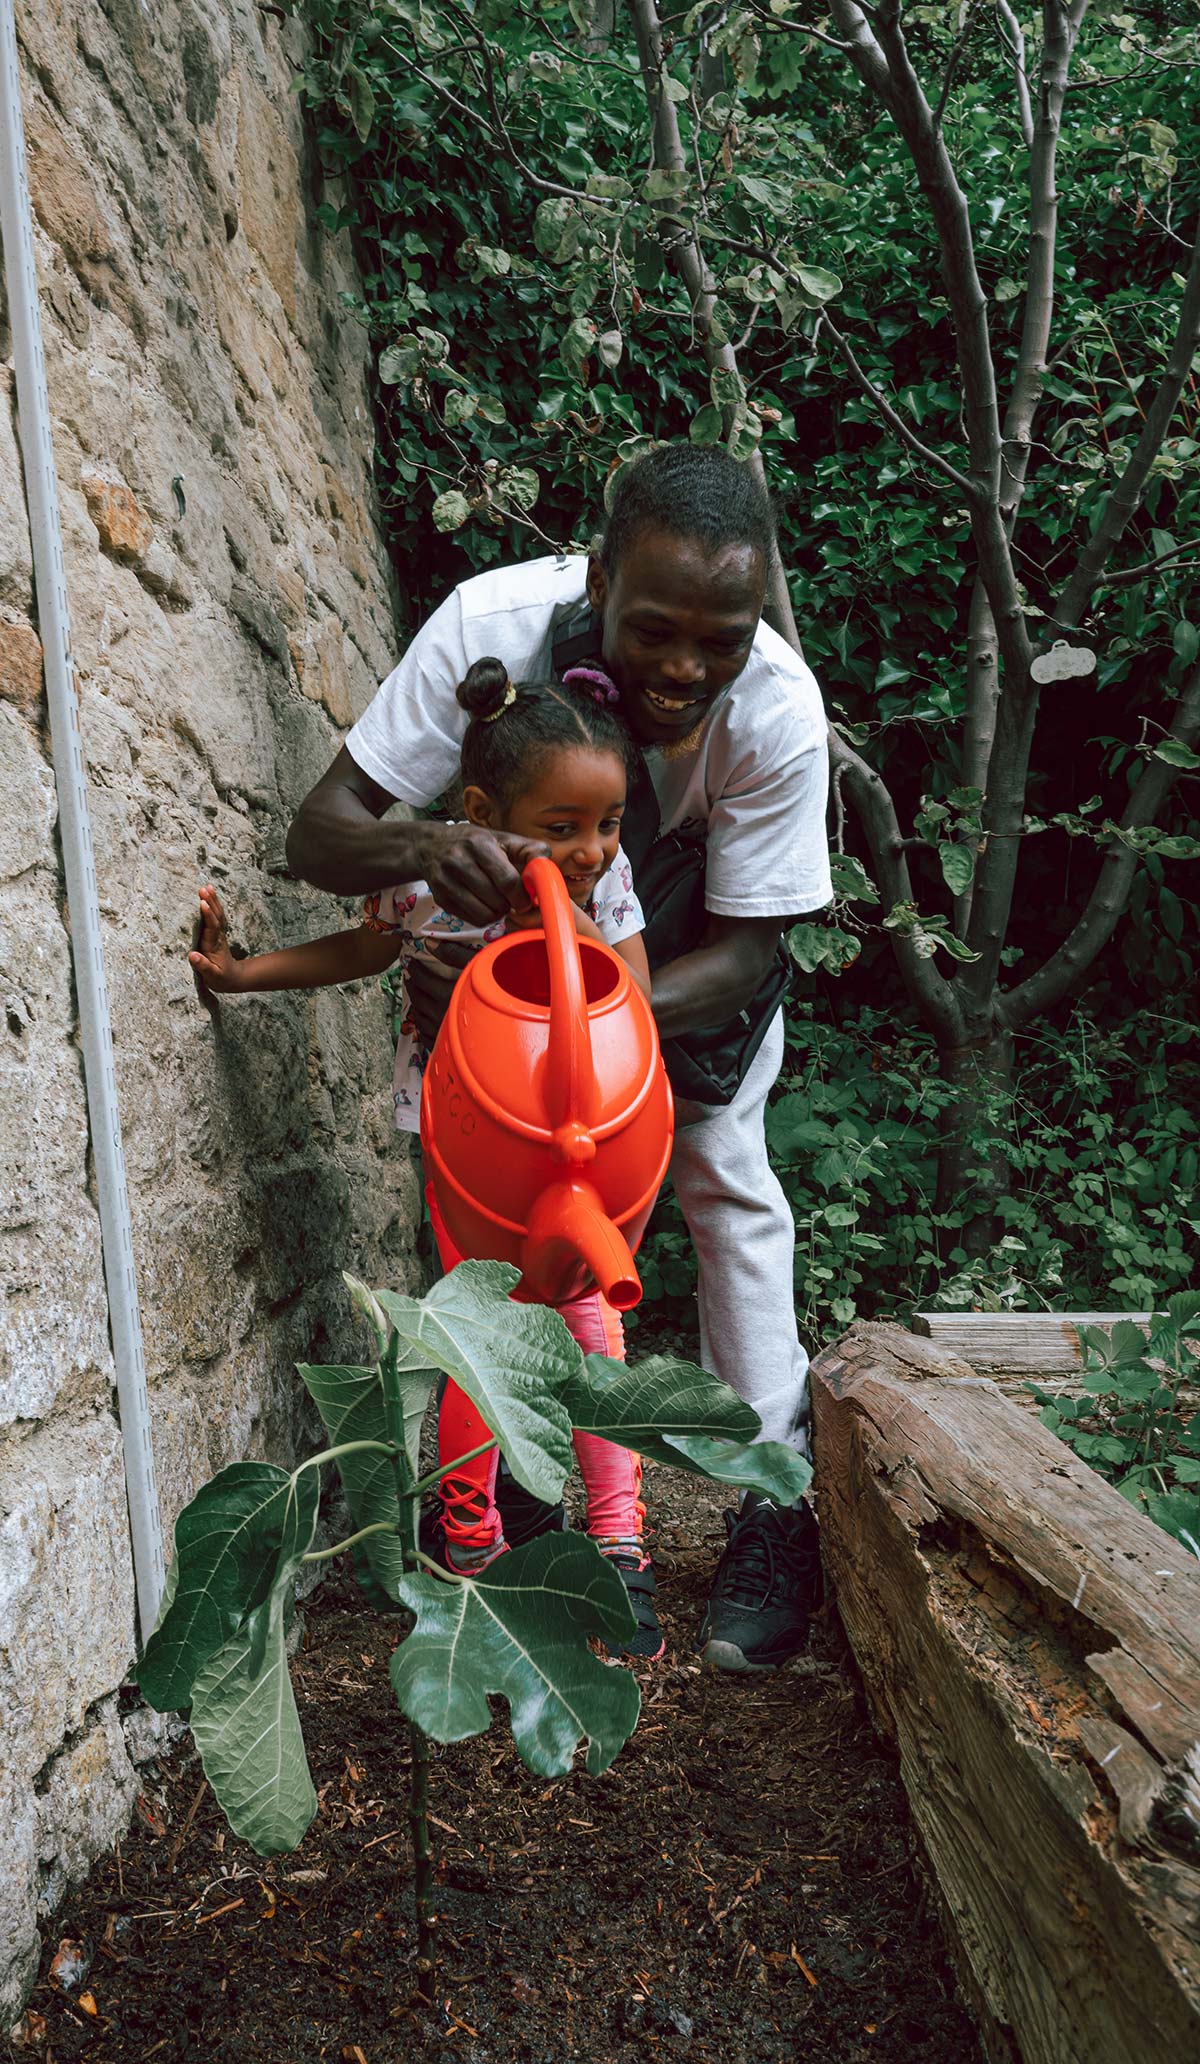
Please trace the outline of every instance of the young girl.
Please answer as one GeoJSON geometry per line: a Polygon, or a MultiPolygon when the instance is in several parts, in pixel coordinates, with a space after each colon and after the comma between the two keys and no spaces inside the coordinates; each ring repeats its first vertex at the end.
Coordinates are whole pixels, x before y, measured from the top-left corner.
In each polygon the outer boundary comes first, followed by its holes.
{"type": "MultiPolygon", "coordinates": [[[[470,717],[462,748],[463,809],[470,824],[543,842],[566,881],[580,935],[599,939],[617,952],[648,997],[650,985],[641,912],[619,841],[626,791],[628,741],[601,679],[583,668],[562,681],[512,684],[498,660],[484,659],[472,665],[456,696],[470,717]]],[[[512,925],[537,925],[537,912],[477,929],[439,908],[427,885],[418,880],[368,895],[361,925],[294,948],[240,960],[230,954],[224,910],[212,886],[200,890],[201,936],[190,962],[207,987],[222,993],[317,987],[379,974],[398,960],[402,975],[413,958],[446,938],[490,940],[512,925]]],[[[588,1532],[622,1574],[639,1625],[626,1651],[653,1660],[665,1647],[653,1604],[655,1581],[643,1544],[644,1509],[640,1501],[641,1464],[636,1455],[579,1431],[573,1437],[586,1488],[588,1532]]],[[[494,1494],[498,1460],[495,1449],[441,1481],[446,1560],[455,1570],[479,1570],[506,1550],[494,1494]]],[[[620,1317],[596,1289],[558,1308],[583,1350],[625,1358],[620,1317]]],[[[393,1076],[397,1127],[418,1132],[422,1075],[428,1058],[409,1020],[402,1022],[393,1076]]],[[[487,1438],[488,1430],[458,1387],[447,1383],[439,1416],[439,1459],[450,1462],[487,1438]]],[[[456,1262],[435,1212],[431,1214],[444,1267],[456,1262]]]]}

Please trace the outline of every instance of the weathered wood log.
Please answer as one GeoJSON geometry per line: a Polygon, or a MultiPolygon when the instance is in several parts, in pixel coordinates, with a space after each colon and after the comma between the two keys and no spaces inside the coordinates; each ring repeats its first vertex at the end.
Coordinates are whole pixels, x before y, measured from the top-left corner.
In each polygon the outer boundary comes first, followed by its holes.
{"type": "Polygon", "coordinates": [[[826,1564],[879,1726],[896,1741],[914,1817],[926,1845],[963,1976],[991,2058],[1014,2064],[1177,2064],[1200,2055],[1200,1565],[967,1363],[898,1327],[859,1325],[813,1368],[819,1518],[826,1564]]]}

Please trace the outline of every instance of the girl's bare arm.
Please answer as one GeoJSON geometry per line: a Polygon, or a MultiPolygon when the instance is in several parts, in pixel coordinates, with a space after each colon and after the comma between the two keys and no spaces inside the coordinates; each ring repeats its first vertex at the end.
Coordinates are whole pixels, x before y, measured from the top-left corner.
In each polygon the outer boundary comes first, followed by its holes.
{"type": "Polygon", "coordinates": [[[378,933],[365,925],[335,933],[295,947],[239,960],[234,957],[229,946],[227,919],[217,891],[210,886],[200,891],[201,933],[198,949],[188,955],[192,966],[205,986],[216,993],[243,993],[314,988],[344,983],[381,973],[397,958],[401,943],[398,935],[378,933]]]}

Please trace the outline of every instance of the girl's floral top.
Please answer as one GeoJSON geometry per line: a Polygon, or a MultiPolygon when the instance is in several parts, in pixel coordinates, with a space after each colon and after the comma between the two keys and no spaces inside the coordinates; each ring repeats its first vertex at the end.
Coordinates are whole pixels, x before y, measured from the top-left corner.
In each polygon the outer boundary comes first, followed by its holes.
{"type": "MultiPolygon", "coordinates": [[[[435,947],[440,940],[458,937],[470,943],[486,943],[504,935],[504,918],[485,928],[472,925],[439,907],[425,882],[417,881],[374,892],[364,900],[363,921],[370,929],[401,937],[400,950],[396,966],[403,984],[412,958],[435,947]]],[[[613,863],[599,881],[586,908],[606,944],[613,945],[644,930],[644,917],[632,884],[631,869],[620,847],[613,863]]],[[[418,1132],[422,1079],[429,1052],[420,1044],[406,1009],[400,1021],[393,1081],[396,1124],[403,1131],[418,1132]]]]}

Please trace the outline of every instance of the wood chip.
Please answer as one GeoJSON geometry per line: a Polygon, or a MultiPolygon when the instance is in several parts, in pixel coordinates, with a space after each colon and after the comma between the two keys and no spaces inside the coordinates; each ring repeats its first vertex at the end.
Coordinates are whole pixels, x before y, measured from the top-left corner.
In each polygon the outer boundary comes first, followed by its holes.
{"type": "Polygon", "coordinates": [[[811,1988],[817,1989],[818,1980],[800,1954],[794,1942],[790,1950],[791,1957],[796,1964],[811,1988]]]}

